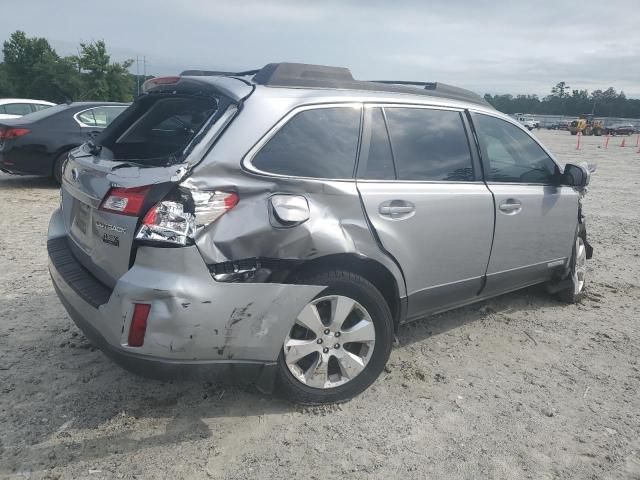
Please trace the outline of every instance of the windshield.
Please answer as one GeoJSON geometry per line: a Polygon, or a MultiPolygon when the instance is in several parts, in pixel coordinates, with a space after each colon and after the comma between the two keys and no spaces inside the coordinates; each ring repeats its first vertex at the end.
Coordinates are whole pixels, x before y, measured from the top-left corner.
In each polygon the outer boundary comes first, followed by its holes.
{"type": "Polygon", "coordinates": [[[175,95],[168,94],[141,98],[126,112],[106,130],[100,144],[110,150],[115,160],[133,160],[137,162],[152,165],[159,165],[173,163],[182,157],[182,153],[195,136],[217,112],[219,103],[217,99],[211,96],[175,95]]]}

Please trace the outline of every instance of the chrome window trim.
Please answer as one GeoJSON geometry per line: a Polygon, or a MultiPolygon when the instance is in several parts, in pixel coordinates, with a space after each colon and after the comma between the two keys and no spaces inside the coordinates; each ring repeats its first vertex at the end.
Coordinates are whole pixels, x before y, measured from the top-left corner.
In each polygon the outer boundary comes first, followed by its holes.
{"type": "MultiPolygon", "coordinates": [[[[268,141],[272,139],[280,130],[285,125],[297,114],[304,111],[317,109],[336,108],[359,108],[361,115],[360,123],[362,127],[362,115],[364,102],[356,102],[352,102],[301,105],[292,109],[275,124],[247,153],[243,158],[241,162],[242,168],[248,172],[262,176],[278,178],[329,181],[356,182],[354,175],[350,178],[314,177],[309,177],[278,174],[261,170],[254,166],[252,162],[255,157],[268,141]]],[[[359,147],[361,131],[358,135],[358,147],[359,147]]]]}
{"type": "Polygon", "coordinates": [[[465,108],[459,107],[438,105],[407,103],[383,102],[364,102],[365,108],[413,108],[424,109],[441,110],[454,111],[464,113],[465,108]]]}
{"type": "Polygon", "coordinates": [[[123,105],[122,106],[110,105],[101,106],[93,106],[77,112],[73,116],[74,119],[79,126],[83,128],[99,128],[103,129],[107,127],[93,126],[85,124],[77,118],[79,115],[85,112],[99,108],[122,108],[126,109],[128,107],[123,105]]]}
{"type": "MultiPolygon", "coordinates": [[[[421,104],[410,103],[378,102],[365,102],[364,108],[414,108],[453,111],[463,114],[466,109],[461,107],[421,104]]],[[[371,183],[416,184],[447,184],[451,185],[466,184],[485,184],[484,180],[461,181],[457,180],[453,181],[445,180],[417,180],[395,179],[362,179],[356,178],[357,182],[371,183]]],[[[472,150],[473,146],[470,143],[469,150],[473,167],[473,154],[472,150]]],[[[465,131],[465,136],[468,137],[468,132],[465,131]]],[[[464,119],[462,123],[464,125],[464,119]]]]}
{"type": "Polygon", "coordinates": [[[355,175],[351,178],[313,177],[308,177],[278,174],[261,170],[254,166],[252,161],[264,145],[293,117],[303,111],[324,108],[360,108],[363,114],[365,108],[413,108],[455,111],[463,114],[466,109],[462,107],[412,103],[380,102],[370,102],[366,101],[358,102],[351,101],[342,103],[311,104],[298,106],[291,110],[282,118],[251,148],[241,161],[241,165],[244,170],[262,176],[291,179],[317,180],[322,181],[339,181],[376,183],[387,182],[417,184],[483,184],[482,180],[466,181],[410,180],[359,180],[355,175]]]}

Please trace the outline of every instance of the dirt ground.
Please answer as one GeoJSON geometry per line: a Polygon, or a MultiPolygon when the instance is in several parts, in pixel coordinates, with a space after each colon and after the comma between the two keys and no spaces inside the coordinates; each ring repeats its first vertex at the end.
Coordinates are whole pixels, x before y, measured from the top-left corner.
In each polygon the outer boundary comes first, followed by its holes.
{"type": "Polygon", "coordinates": [[[191,382],[160,382],[128,374],[91,347],[66,314],[54,292],[47,273],[45,244],[48,218],[58,202],[58,189],[48,180],[0,175],[0,478],[202,478],[227,479],[272,478],[321,479],[337,477],[360,478],[640,479],[640,174],[640,160],[635,137],[627,138],[627,148],[619,148],[620,138],[613,138],[605,151],[602,138],[586,137],[579,152],[568,132],[539,131],[538,135],[562,161],[598,163],[585,203],[595,257],[590,263],[587,299],[579,306],[566,306],[549,297],[542,288],[531,288],[402,327],[387,369],[368,391],[345,405],[306,409],[246,389],[191,382]]]}

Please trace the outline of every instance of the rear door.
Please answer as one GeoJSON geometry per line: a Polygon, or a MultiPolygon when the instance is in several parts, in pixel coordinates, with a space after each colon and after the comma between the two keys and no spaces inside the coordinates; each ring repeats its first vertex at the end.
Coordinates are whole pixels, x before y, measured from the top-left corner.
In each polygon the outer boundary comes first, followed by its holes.
{"type": "Polygon", "coordinates": [[[408,317],[417,317],[472,300],[481,289],[490,251],[493,232],[494,213],[492,196],[481,178],[481,171],[468,141],[466,121],[461,110],[428,108],[417,106],[382,106],[368,105],[366,109],[366,119],[359,164],[357,185],[368,216],[384,249],[396,259],[404,272],[409,296],[408,317]]]}
{"type": "Polygon", "coordinates": [[[480,145],[487,183],[495,198],[496,212],[495,236],[487,273],[487,282],[484,293],[489,295],[519,288],[549,278],[558,267],[563,265],[571,253],[578,217],[578,194],[573,188],[559,185],[559,168],[537,141],[519,126],[494,116],[473,112],[472,117],[480,145]]]}

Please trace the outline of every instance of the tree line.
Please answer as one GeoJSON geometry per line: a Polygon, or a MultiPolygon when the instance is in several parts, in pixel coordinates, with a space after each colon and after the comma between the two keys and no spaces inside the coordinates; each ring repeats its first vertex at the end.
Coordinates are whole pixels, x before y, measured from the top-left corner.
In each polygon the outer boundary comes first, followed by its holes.
{"type": "MultiPolygon", "coordinates": [[[[3,45],[3,61],[0,65],[0,98],[9,97],[42,99],[58,103],[84,100],[129,102],[135,97],[138,83],[145,80],[130,73],[129,68],[133,63],[132,58],[121,62],[112,62],[105,43],[101,40],[80,44],[77,55],[61,57],[51,46],[46,38],[29,37],[22,31],[15,31],[3,45]]],[[[560,82],[551,89],[551,94],[541,99],[536,95],[497,95],[485,94],[484,98],[498,110],[507,113],[553,114],[557,115],[576,116],[587,113],[592,113],[597,116],[640,118],[640,99],[627,99],[623,91],[618,93],[612,86],[605,90],[596,89],[592,91],[572,89],[564,82],[560,82]]]]}
{"type": "Polygon", "coordinates": [[[571,89],[565,82],[560,82],[551,89],[551,94],[541,99],[536,95],[495,95],[485,94],[484,98],[498,110],[508,114],[517,113],[544,114],[575,116],[586,114],[593,114],[597,116],[636,118],[640,118],[640,99],[628,99],[623,92],[617,92],[612,86],[604,90],[597,89],[590,92],[586,90],[571,89]]]}
{"type": "Polygon", "coordinates": [[[86,43],[80,43],[77,55],[61,57],[51,46],[46,38],[29,37],[22,31],[15,31],[3,45],[3,61],[0,65],[0,98],[11,97],[40,99],[60,103],[68,101],[116,101],[127,102],[132,100],[136,92],[136,77],[128,71],[133,62],[131,59],[120,62],[112,62],[104,41],[100,40],[86,43]]]}

